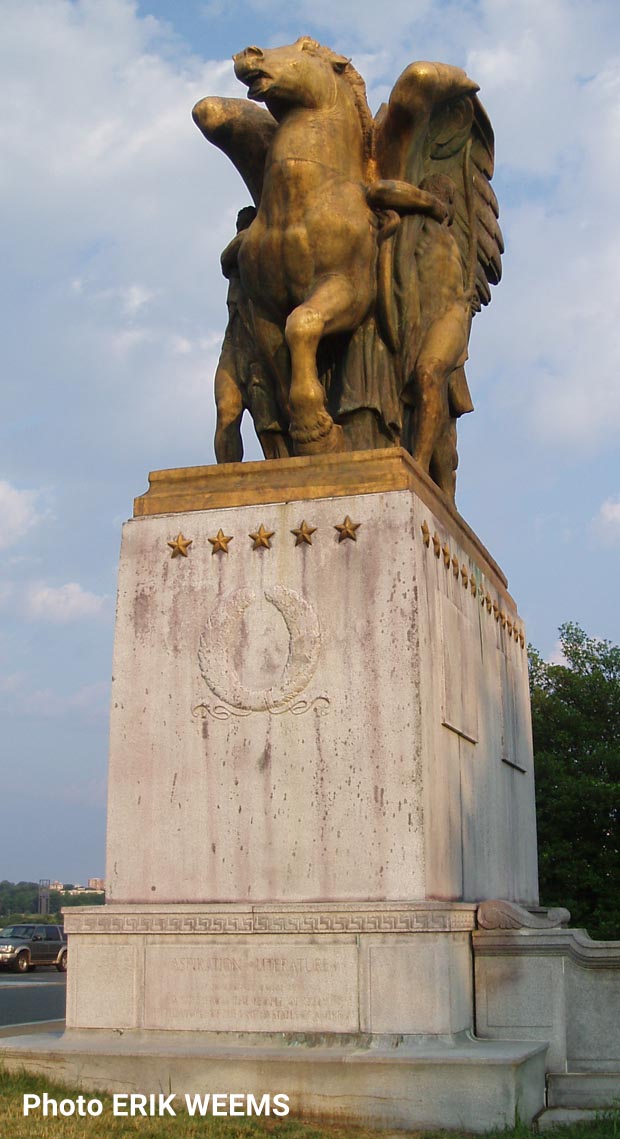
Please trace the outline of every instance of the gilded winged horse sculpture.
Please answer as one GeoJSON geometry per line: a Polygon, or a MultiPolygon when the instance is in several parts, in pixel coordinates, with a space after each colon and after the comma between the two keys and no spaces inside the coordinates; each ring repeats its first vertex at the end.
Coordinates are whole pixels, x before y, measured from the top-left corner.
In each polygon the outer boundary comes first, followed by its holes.
{"type": "Polygon", "coordinates": [[[240,419],[250,409],[266,457],[404,445],[449,496],[455,497],[456,419],[472,407],[464,370],[472,315],[490,300],[489,285],[499,282],[503,247],[496,199],[490,185],[493,168],[493,133],[474,84],[461,69],[443,64],[412,63],[399,78],[388,102],[373,119],[362,79],[348,59],[304,36],[291,45],[267,50],[251,46],[234,57],[235,74],[248,88],[248,100],[209,97],[196,104],[192,116],[206,138],[232,158],[256,204],[221,258],[234,295],[228,330],[216,377],[217,426],[216,455],[219,462],[242,459],[240,419]]]}

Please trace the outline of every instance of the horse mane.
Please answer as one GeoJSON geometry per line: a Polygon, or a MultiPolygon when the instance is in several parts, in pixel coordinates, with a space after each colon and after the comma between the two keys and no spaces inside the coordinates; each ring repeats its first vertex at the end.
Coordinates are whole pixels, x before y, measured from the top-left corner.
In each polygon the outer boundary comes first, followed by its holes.
{"type": "Polygon", "coordinates": [[[329,48],[308,37],[303,37],[308,50],[319,55],[330,63],[336,72],[344,78],[351,88],[361,126],[363,142],[364,157],[367,164],[372,161],[373,155],[374,120],[368,104],[365,81],[347,58],[340,55],[329,48]]]}

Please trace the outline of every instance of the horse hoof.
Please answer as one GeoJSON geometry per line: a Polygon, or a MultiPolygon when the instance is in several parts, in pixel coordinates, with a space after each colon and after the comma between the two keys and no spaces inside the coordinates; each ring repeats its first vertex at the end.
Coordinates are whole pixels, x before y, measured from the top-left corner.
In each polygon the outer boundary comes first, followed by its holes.
{"type": "Polygon", "coordinates": [[[343,428],[339,425],[334,423],[328,433],[315,440],[304,442],[295,442],[295,454],[299,456],[329,453],[343,452],[347,449],[343,428]]]}

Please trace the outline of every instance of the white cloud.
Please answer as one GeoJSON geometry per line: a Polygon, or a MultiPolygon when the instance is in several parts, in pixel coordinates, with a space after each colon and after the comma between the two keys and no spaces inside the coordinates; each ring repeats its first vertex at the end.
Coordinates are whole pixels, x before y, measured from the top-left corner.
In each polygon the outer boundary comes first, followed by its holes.
{"type": "Polygon", "coordinates": [[[620,544],[620,496],[613,498],[609,498],[602,503],[593,521],[593,529],[598,538],[606,545],[620,544]]]}
{"type": "Polygon", "coordinates": [[[6,481],[0,481],[0,548],[5,549],[21,541],[25,534],[46,516],[46,510],[41,506],[43,492],[39,490],[19,490],[6,481]]]}
{"type": "Polygon", "coordinates": [[[566,667],[568,666],[568,662],[564,654],[560,640],[557,640],[554,645],[548,657],[547,662],[552,665],[556,665],[566,667]]]}
{"type": "Polygon", "coordinates": [[[61,693],[50,688],[34,689],[27,692],[21,692],[23,706],[43,718],[49,719],[71,717],[90,722],[107,722],[109,716],[110,690],[110,682],[96,682],[81,687],[73,692],[61,693]]]}
{"type": "Polygon", "coordinates": [[[4,263],[12,268],[12,301],[18,319],[9,321],[5,345],[10,367],[21,379],[8,394],[8,414],[30,403],[43,418],[60,419],[60,404],[68,412],[61,431],[73,433],[71,461],[83,446],[91,463],[117,445],[125,454],[143,445],[153,451],[170,433],[168,388],[173,386],[186,441],[193,431],[197,447],[209,448],[212,407],[208,392],[210,360],[203,363],[203,388],[198,406],[187,395],[194,367],[173,345],[222,330],[226,320],[225,291],[218,255],[235,231],[235,212],[249,197],[232,165],[203,139],[190,118],[194,102],[207,93],[240,94],[230,62],[206,62],[190,53],[173,33],[152,17],[141,18],[132,0],[45,0],[8,0],[3,7],[0,67],[4,114],[0,123],[0,145],[4,158],[0,200],[1,234],[4,263]],[[148,433],[144,431],[144,408],[148,404],[148,433]]]}
{"type": "Polygon", "coordinates": [[[2,703],[2,714],[6,717],[9,712],[11,716],[26,716],[47,720],[59,719],[101,724],[108,723],[110,706],[110,681],[93,682],[65,692],[46,686],[37,686],[33,671],[11,671],[8,667],[0,670],[0,699],[2,703]]]}
{"type": "Polygon", "coordinates": [[[133,284],[120,291],[123,304],[124,313],[128,316],[132,317],[148,304],[155,294],[150,290],[138,284],[133,284]]]}
{"type": "Polygon", "coordinates": [[[4,673],[0,672],[0,693],[14,694],[19,692],[23,687],[25,678],[25,674],[21,672],[8,672],[4,673]]]}
{"type": "Polygon", "coordinates": [[[27,591],[26,600],[27,613],[31,618],[60,623],[92,618],[101,615],[108,598],[83,590],[79,583],[71,582],[59,587],[52,587],[42,583],[32,585],[27,591]]]}
{"type": "Polygon", "coordinates": [[[192,346],[191,342],[188,338],[180,336],[174,336],[172,340],[172,351],[178,355],[186,355],[192,352],[192,346]]]}

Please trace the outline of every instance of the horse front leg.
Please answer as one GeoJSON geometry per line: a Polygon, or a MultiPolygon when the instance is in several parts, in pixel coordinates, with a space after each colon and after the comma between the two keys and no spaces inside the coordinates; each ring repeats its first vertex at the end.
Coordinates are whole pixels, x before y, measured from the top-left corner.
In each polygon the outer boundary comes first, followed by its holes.
{"type": "Polygon", "coordinates": [[[316,356],[320,342],[324,335],[354,329],[363,317],[358,312],[359,304],[347,279],[334,276],[322,282],[306,301],[290,314],[286,323],[285,336],[291,359],[291,384],[289,398],[291,420],[290,431],[296,453],[301,455],[345,450],[344,431],[333,420],[326,408],[326,393],[318,377],[316,356]]]}

